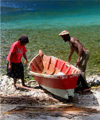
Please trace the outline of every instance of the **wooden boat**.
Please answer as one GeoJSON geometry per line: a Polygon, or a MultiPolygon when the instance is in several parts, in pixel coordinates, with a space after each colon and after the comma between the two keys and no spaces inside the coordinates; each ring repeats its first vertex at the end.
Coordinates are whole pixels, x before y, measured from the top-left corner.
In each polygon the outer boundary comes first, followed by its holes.
{"type": "Polygon", "coordinates": [[[60,59],[53,56],[48,56],[42,53],[41,49],[38,54],[31,60],[28,67],[29,71],[29,74],[33,76],[40,86],[41,86],[48,91],[57,96],[61,97],[65,99],[68,99],[70,95],[71,96],[73,97],[74,95],[74,90],[76,87],[78,78],[80,73],[79,69],[72,65],[60,59]]]}

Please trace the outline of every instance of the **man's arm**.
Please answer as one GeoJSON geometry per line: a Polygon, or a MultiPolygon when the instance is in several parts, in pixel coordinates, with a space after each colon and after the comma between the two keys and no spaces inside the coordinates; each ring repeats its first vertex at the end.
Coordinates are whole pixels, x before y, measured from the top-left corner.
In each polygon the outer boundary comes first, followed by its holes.
{"type": "Polygon", "coordinates": [[[11,65],[11,61],[12,53],[10,53],[9,56],[9,61],[8,68],[11,72],[12,66],[11,65]]]}
{"type": "Polygon", "coordinates": [[[23,56],[25,60],[24,64],[25,63],[26,65],[28,61],[27,58],[26,53],[24,53],[23,56]]]}
{"type": "Polygon", "coordinates": [[[74,49],[71,43],[70,45],[70,53],[68,58],[68,62],[72,61],[71,60],[71,56],[72,56],[74,52],[74,49]]]}

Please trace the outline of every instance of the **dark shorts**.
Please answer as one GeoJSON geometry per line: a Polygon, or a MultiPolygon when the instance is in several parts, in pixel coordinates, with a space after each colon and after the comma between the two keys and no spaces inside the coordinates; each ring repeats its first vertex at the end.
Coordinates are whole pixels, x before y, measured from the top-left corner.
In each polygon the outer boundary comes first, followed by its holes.
{"type": "Polygon", "coordinates": [[[89,56],[90,54],[88,50],[86,52],[82,54],[80,62],[78,66],[79,69],[83,72],[85,72],[88,60],[89,60],[89,56]]]}
{"type": "Polygon", "coordinates": [[[8,76],[13,78],[20,79],[24,78],[24,68],[22,63],[11,63],[12,68],[11,70],[11,72],[8,68],[9,61],[7,64],[7,74],[8,76]]]}

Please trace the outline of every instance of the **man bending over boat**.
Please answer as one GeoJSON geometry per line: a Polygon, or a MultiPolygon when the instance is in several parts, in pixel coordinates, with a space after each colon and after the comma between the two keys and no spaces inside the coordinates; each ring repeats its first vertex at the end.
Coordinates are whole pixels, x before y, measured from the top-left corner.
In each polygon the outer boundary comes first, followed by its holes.
{"type": "Polygon", "coordinates": [[[74,51],[78,54],[78,58],[76,64],[76,66],[80,69],[81,73],[81,75],[78,81],[78,85],[81,81],[82,86],[82,90],[85,91],[89,91],[90,89],[88,86],[88,85],[86,81],[85,74],[87,64],[89,57],[89,51],[87,50],[86,49],[80,42],[77,38],[71,37],[70,36],[68,31],[65,30],[63,31],[59,34],[62,38],[64,41],[65,42],[69,42],[70,49],[70,53],[68,58],[68,62],[72,61],[71,60],[71,56],[73,55],[74,51]]]}
{"type": "Polygon", "coordinates": [[[17,88],[16,85],[17,79],[21,79],[23,87],[24,86],[26,86],[24,82],[24,69],[23,65],[21,61],[21,60],[23,56],[25,60],[25,64],[28,62],[26,54],[27,50],[25,46],[28,42],[29,44],[29,40],[27,36],[26,35],[22,35],[18,40],[13,43],[12,44],[9,52],[7,58],[7,62],[8,60],[7,65],[7,74],[8,76],[13,78],[14,80],[14,85],[15,89],[17,88]]]}

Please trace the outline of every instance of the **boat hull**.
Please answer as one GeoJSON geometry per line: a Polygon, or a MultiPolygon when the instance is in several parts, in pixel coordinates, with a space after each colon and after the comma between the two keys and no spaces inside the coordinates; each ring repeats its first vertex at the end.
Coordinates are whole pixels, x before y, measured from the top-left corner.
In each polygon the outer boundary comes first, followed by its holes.
{"type": "Polygon", "coordinates": [[[74,89],[61,89],[53,88],[42,85],[41,84],[42,87],[53,94],[62,98],[67,99],[70,97],[68,96],[74,97],[74,89]]]}
{"type": "Polygon", "coordinates": [[[33,75],[34,79],[38,82],[38,84],[48,91],[55,95],[65,99],[67,99],[70,97],[68,96],[74,97],[74,90],[76,87],[77,83],[78,75],[61,75],[63,76],[55,75],[56,76],[41,74],[37,74],[32,72],[31,75],[33,75]]]}
{"type": "Polygon", "coordinates": [[[67,63],[64,61],[53,56],[48,56],[44,54],[43,56],[42,52],[41,51],[41,53],[34,57],[29,64],[29,74],[33,76],[36,81],[37,81],[39,85],[43,87],[45,89],[53,94],[63,98],[68,99],[69,96],[74,96],[74,89],[75,89],[77,85],[77,81],[79,76],[79,70],[74,66],[68,63],[67,63]]]}
{"type": "Polygon", "coordinates": [[[49,77],[47,77],[43,76],[45,77],[39,76],[34,76],[35,80],[41,85],[49,87],[59,89],[63,89],[61,90],[66,89],[72,89],[76,88],[78,76],[72,75],[73,76],[69,75],[65,75],[67,76],[64,75],[62,76],[55,76],[51,77],[53,76],[49,77]]]}

